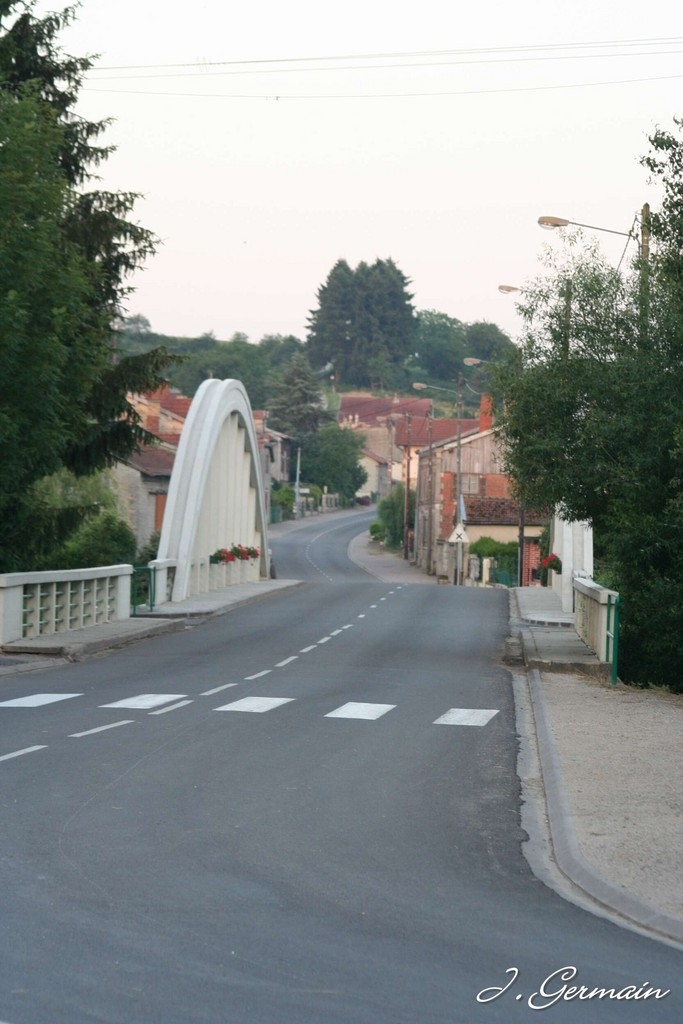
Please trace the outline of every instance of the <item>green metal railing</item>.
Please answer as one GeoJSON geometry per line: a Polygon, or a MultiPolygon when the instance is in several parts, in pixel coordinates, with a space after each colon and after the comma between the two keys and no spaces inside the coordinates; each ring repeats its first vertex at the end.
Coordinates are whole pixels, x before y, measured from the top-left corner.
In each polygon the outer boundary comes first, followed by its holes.
{"type": "Polygon", "coordinates": [[[612,685],[616,685],[618,680],[617,671],[619,636],[619,617],[620,595],[616,595],[613,600],[611,595],[608,595],[607,608],[606,641],[605,659],[608,663],[611,662],[611,679],[612,685]]]}
{"type": "Polygon", "coordinates": [[[131,598],[132,616],[136,616],[138,607],[146,606],[150,612],[155,608],[156,572],[154,567],[147,566],[133,567],[133,572],[131,580],[131,598]]]}

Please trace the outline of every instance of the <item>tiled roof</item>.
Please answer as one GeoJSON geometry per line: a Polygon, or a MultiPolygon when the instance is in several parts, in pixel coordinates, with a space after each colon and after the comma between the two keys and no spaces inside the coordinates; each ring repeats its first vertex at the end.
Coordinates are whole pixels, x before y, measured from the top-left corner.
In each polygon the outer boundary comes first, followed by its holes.
{"type": "MultiPolygon", "coordinates": [[[[519,525],[519,504],[512,498],[499,498],[481,497],[473,495],[465,495],[464,499],[466,514],[466,523],[474,525],[519,525]]],[[[541,514],[533,510],[525,509],[525,523],[530,526],[544,525],[548,520],[550,516],[541,514]]]]}
{"type": "Polygon", "coordinates": [[[155,393],[155,397],[159,397],[161,408],[176,414],[182,418],[186,418],[193,399],[184,395],[177,391],[173,390],[168,386],[161,388],[155,393]]]}
{"type": "MultiPolygon", "coordinates": [[[[414,447],[427,448],[430,442],[429,417],[419,416],[411,416],[410,421],[402,418],[397,422],[394,436],[397,447],[414,447]]],[[[432,419],[431,436],[431,443],[436,444],[457,436],[458,428],[458,420],[449,418],[432,419]]],[[[461,419],[461,435],[477,431],[479,427],[479,419],[461,419]]]]}
{"type": "Polygon", "coordinates": [[[128,459],[128,464],[147,476],[167,477],[171,475],[176,453],[161,447],[151,446],[143,446],[140,451],[132,454],[128,459]]]}
{"type": "Polygon", "coordinates": [[[385,422],[389,418],[395,418],[398,425],[399,418],[406,414],[424,417],[431,411],[433,401],[429,398],[394,398],[351,395],[341,395],[337,421],[342,424],[351,421],[355,422],[357,417],[359,424],[374,425],[385,422]]]}
{"type": "Polygon", "coordinates": [[[372,451],[368,449],[363,449],[361,453],[362,456],[370,459],[382,465],[388,465],[388,461],[387,458],[372,451]]]}

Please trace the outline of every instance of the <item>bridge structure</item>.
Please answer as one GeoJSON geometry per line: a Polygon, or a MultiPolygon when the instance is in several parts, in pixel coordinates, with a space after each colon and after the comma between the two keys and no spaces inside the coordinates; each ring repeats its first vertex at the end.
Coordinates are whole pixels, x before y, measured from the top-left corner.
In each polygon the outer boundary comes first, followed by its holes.
{"type": "Polygon", "coordinates": [[[204,382],[196,393],[183,428],[171,477],[156,560],[151,564],[156,572],[157,603],[166,599],[175,602],[231,584],[270,576],[265,487],[252,411],[246,390],[240,381],[211,379],[204,382]],[[229,549],[234,546],[258,550],[259,554],[245,565],[212,562],[212,554],[221,549],[229,549]]]}
{"type": "MultiPolygon", "coordinates": [[[[234,584],[257,581],[270,576],[265,481],[249,397],[240,380],[205,380],[194,397],[182,431],[170,481],[157,558],[151,563],[156,605],[181,602],[195,595],[215,591],[234,584]],[[253,557],[228,563],[215,562],[216,551],[239,546],[251,550],[253,557]]],[[[117,565],[71,570],[24,572],[0,575],[0,645],[98,626],[130,618],[132,565],[117,565]]]]}

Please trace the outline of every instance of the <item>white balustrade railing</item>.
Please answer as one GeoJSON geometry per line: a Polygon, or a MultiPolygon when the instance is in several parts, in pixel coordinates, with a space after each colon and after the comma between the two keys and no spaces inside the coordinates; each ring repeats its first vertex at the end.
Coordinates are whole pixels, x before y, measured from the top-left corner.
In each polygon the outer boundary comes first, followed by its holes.
{"type": "Polygon", "coordinates": [[[0,643],[60,633],[117,620],[121,621],[130,617],[130,590],[133,567],[126,564],[83,569],[0,574],[0,643]]]}
{"type": "Polygon", "coordinates": [[[613,614],[612,610],[619,596],[617,592],[601,586],[590,579],[575,576],[573,579],[575,630],[588,647],[597,655],[599,661],[613,663],[616,645],[611,618],[613,614]]]}

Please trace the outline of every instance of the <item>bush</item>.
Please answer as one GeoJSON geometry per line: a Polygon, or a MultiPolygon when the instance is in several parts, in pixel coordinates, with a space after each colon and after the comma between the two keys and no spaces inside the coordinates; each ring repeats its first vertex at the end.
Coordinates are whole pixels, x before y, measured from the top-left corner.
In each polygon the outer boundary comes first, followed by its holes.
{"type": "Polygon", "coordinates": [[[135,560],[135,564],[139,566],[145,566],[151,561],[155,560],[157,556],[160,538],[160,531],[155,531],[151,536],[147,543],[140,548],[137,552],[135,560]]]}
{"type": "MultiPolygon", "coordinates": [[[[389,495],[381,500],[378,507],[378,517],[385,530],[385,542],[390,549],[398,549],[403,542],[405,511],[405,487],[401,484],[397,484],[389,495]]],[[[412,489],[409,493],[409,504],[408,527],[410,531],[414,526],[415,502],[415,493],[412,489]]]]}
{"type": "Polygon", "coordinates": [[[380,542],[385,540],[386,534],[386,528],[381,522],[377,521],[371,523],[369,529],[371,540],[380,542]]]}
{"type": "Polygon", "coordinates": [[[136,556],[136,540],[132,529],[112,511],[105,510],[85,520],[75,532],[56,553],[56,563],[53,567],[59,569],[89,568],[99,566],[119,564],[133,564],[136,556]]]}
{"type": "Polygon", "coordinates": [[[507,573],[511,580],[516,580],[518,571],[518,556],[519,548],[517,542],[501,542],[485,535],[471,545],[468,552],[472,555],[477,555],[482,558],[493,558],[496,563],[496,568],[499,573],[507,573]]]}

